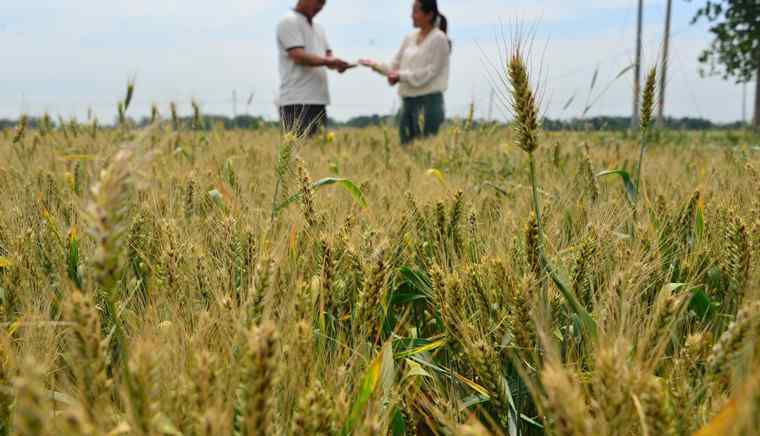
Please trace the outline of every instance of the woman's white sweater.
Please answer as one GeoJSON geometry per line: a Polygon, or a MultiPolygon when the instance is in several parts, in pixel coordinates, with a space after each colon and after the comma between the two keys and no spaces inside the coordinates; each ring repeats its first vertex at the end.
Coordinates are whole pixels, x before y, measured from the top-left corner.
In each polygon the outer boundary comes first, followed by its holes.
{"type": "Polygon", "coordinates": [[[405,37],[400,48],[390,63],[377,65],[377,69],[385,75],[394,70],[399,70],[400,81],[398,91],[399,95],[403,97],[414,97],[446,91],[448,87],[451,46],[447,34],[438,29],[433,29],[418,45],[419,30],[414,31],[405,37]]]}

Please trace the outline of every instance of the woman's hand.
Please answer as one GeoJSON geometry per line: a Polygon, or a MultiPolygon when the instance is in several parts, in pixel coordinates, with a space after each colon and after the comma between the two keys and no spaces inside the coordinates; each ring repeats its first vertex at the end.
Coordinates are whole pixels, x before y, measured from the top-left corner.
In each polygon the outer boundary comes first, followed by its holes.
{"type": "Polygon", "coordinates": [[[379,63],[371,59],[360,59],[358,62],[360,65],[372,68],[376,67],[378,64],[379,63]]]}
{"type": "Polygon", "coordinates": [[[388,77],[388,82],[390,86],[394,86],[398,83],[399,83],[400,79],[399,70],[395,70],[388,73],[387,79],[388,77]]]}

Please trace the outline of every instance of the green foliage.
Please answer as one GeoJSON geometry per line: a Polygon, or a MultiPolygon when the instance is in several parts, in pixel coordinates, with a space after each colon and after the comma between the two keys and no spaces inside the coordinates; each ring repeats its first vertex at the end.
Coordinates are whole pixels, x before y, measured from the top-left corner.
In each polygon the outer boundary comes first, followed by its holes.
{"type": "Polygon", "coordinates": [[[624,170],[610,170],[601,172],[596,175],[598,177],[602,177],[612,175],[619,175],[623,183],[627,199],[630,204],[633,205],[636,203],[638,195],[637,189],[630,174],[624,170]]]}
{"type": "MultiPolygon", "coordinates": [[[[312,190],[316,190],[331,185],[337,185],[345,189],[360,206],[367,207],[367,203],[361,190],[355,183],[348,179],[340,178],[325,178],[316,182],[311,185],[312,190]]],[[[275,212],[278,213],[287,207],[301,199],[303,194],[301,191],[288,198],[283,202],[275,207],[275,212]]]]}
{"type": "Polygon", "coordinates": [[[720,73],[725,78],[733,77],[739,82],[749,82],[756,74],[760,66],[760,15],[757,2],[753,0],[708,0],[704,7],[700,8],[694,17],[693,22],[704,19],[712,23],[709,30],[715,38],[710,47],[701,54],[699,59],[707,68],[703,73],[710,74],[720,73]]]}
{"type": "Polygon", "coordinates": [[[74,228],[69,232],[67,259],[67,273],[69,278],[79,290],[83,289],[82,277],[80,269],[79,242],[76,228],[74,228]]]}

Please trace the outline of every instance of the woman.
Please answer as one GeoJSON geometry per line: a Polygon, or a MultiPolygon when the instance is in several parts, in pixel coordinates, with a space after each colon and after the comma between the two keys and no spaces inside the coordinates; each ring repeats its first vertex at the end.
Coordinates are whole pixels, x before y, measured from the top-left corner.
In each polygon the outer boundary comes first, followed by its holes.
{"type": "Polygon", "coordinates": [[[358,61],[363,65],[368,66],[387,77],[391,86],[399,85],[398,91],[403,100],[403,105],[400,116],[400,136],[402,144],[407,144],[418,138],[437,134],[439,129],[445,118],[443,93],[448,89],[451,44],[447,34],[447,20],[438,10],[437,0],[415,0],[412,17],[415,30],[403,40],[401,47],[391,62],[387,64],[365,59],[358,61]]]}

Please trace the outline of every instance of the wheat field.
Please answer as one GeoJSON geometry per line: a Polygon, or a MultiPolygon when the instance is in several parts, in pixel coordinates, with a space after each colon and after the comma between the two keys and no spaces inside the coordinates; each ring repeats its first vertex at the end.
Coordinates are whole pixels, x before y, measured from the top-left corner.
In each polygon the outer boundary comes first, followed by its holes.
{"type": "Polygon", "coordinates": [[[513,58],[509,73],[517,128],[454,121],[438,136],[402,149],[391,127],[341,131],[303,140],[266,128],[252,131],[200,130],[198,121],[186,127],[175,116],[138,131],[124,117],[132,92],[120,107],[120,127],[74,123],[4,131],[0,142],[0,435],[537,435],[754,435],[760,423],[760,268],[760,154],[744,132],[697,133],[654,131],[644,122],[644,133],[540,132],[534,98],[519,61],[513,58]]]}

